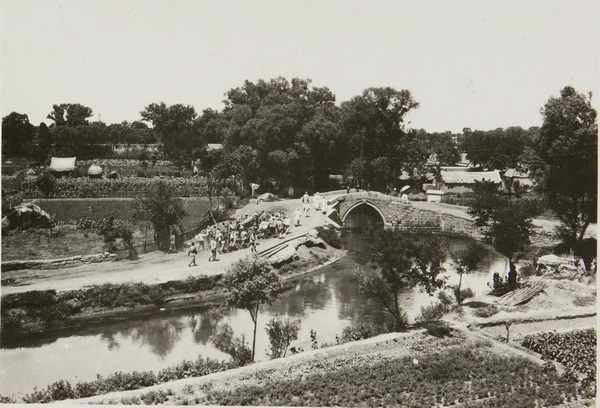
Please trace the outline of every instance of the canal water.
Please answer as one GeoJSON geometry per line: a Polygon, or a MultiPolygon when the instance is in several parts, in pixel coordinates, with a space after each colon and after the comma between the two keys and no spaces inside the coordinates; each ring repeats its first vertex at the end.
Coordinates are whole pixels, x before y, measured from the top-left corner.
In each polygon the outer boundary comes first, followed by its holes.
{"type": "MultiPolygon", "coordinates": [[[[97,374],[105,376],[120,371],[125,372],[151,370],[156,371],[174,365],[185,359],[196,359],[199,355],[227,361],[228,356],[216,349],[209,338],[219,324],[229,323],[237,336],[244,335],[251,347],[253,325],[248,311],[236,310],[218,318],[204,306],[189,310],[163,311],[157,311],[155,316],[126,321],[73,332],[58,338],[41,338],[13,347],[0,349],[0,394],[6,396],[16,393],[30,393],[34,387],[43,388],[56,381],[63,379],[73,383],[95,379],[97,374]]],[[[353,273],[359,268],[370,269],[368,247],[360,232],[360,228],[378,221],[379,217],[365,205],[351,212],[345,224],[353,228],[344,234],[343,243],[349,254],[337,262],[309,276],[298,278],[279,300],[271,305],[262,307],[259,316],[257,338],[257,360],[267,359],[268,338],[264,327],[271,318],[283,319],[287,318],[301,320],[301,327],[298,339],[291,345],[308,351],[311,347],[310,330],[316,331],[318,344],[335,342],[335,338],[345,327],[362,322],[377,324],[390,320],[380,307],[360,294],[353,273]]],[[[506,263],[500,255],[489,250],[481,272],[463,277],[463,287],[469,287],[477,293],[484,293],[493,271],[504,272],[506,263]]],[[[403,292],[402,303],[410,320],[420,314],[421,308],[436,300],[416,289],[403,292]]],[[[465,247],[470,240],[458,238],[447,238],[451,251],[465,247]]],[[[448,283],[457,283],[458,279],[451,266],[447,264],[448,283]]]]}

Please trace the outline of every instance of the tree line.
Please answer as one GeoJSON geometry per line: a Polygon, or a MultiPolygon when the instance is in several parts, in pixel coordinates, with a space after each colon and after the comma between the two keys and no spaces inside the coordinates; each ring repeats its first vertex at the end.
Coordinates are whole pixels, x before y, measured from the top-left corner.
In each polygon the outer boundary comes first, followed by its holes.
{"type": "Polygon", "coordinates": [[[290,186],[315,190],[328,189],[330,174],[342,175],[345,182],[364,188],[383,191],[403,176],[418,185],[439,171],[440,166],[458,163],[462,151],[476,167],[486,170],[516,168],[530,173],[552,209],[563,222],[563,235],[571,242],[581,240],[589,223],[596,221],[597,191],[597,114],[591,105],[591,95],[585,95],[568,86],[561,90],[560,97],[551,96],[541,110],[542,126],[525,129],[514,127],[484,131],[466,128],[459,134],[430,132],[407,128],[406,115],[420,105],[409,91],[383,87],[366,89],[360,94],[338,105],[334,94],[326,87],[314,87],[308,79],[279,79],[249,81],[226,92],[222,112],[207,108],[199,115],[193,106],[179,104],[151,103],[140,112],[140,121],[111,124],[90,121],[92,109],[79,104],[55,104],[48,117],[53,123],[49,126],[43,123],[36,127],[29,123],[27,115],[13,112],[2,119],[2,144],[4,156],[21,156],[42,162],[51,155],[97,157],[99,146],[106,143],[158,143],[162,155],[181,167],[194,167],[207,177],[215,197],[228,179],[235,178],[248,194],[252,183],[271,186],[271,191],[286,192],[290,186]],[[223,150],[208,150],[208,143],[223,143],[223,150]]]}
{"type": "Polygon", "coordinates": [[[107,154],[107,144],[159,144],[161,154],[181,167],[191,167],[195,162],[198,168],[208,172],[217,163],[229,163],[243,179],[266,183],[271,182],[282,192],[292,185],[319,190],[329,187],[328,174],[337,174],[365,188],[384,189],[402,174],[416,180],[429,176],[428,159],[435,155],[437,165],[451,165],[460,161],[460,153],[463,149],[473,162],[487,168],[493,166],[514,167],[523,149],[531,140],[532,131],[519,128],[500,129],[490,132],[464,130],[463,134],[437,133],[405,128],[406,114],[420,106],[409,91],[389,88],[369,88],[359,95],[337,105],[335,95],[326,87],[313,87],[310,80],[294,78],[290,81],[282,77],[266,81],[245,81],[243,85],[226,91],[223,111],[207,109],[198,114],[193,106],[179,104],[151,103],[141,111],[139,121],[109,124],[91,120],[93,109],[76,103],[55,104],[47,118],[53,122],[49,127],[43,122],[37,127],[29,123],[27,115],[14,112],[3,118],[3,155],[25,157],[41,164],[51,156],[75,156],[79,158],[99,158],[107,154]],[[207,143],[223,143],[224,151],[208,153],[207,143]],[[500,137],[506,142],[500,147],[490,148],[500,137]]]}

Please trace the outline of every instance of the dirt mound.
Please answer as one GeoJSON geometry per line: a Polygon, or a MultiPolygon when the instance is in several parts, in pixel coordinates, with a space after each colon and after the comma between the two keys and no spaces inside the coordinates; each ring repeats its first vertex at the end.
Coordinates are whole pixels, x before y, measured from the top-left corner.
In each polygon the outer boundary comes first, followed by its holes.
{"type": "Polygon", "coordinates": [[[577,280],[558,280],[539,278],[545,283],[545,287],[543,291],[528,302],[525,306],[529,309],[550,309],[573,308],[579,306],[583,306],[595,303],[596,293],[596,287],[585,281],[581,282],[577,280]]]}

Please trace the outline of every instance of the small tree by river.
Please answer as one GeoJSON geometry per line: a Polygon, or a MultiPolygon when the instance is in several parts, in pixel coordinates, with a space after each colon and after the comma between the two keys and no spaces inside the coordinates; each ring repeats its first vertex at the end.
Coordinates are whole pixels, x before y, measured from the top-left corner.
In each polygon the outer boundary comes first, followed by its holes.
{"type": "Polygon", "coordinates": [[[279,297],[281,290],[281,283],[279,277],[267,259],[256,256],[248,256],[232,265],[225,276],[223,281],[223,285],[226,289],[227,293],[227,302],[229,306],[247,310],[250,314],[254,325],[252,347],[252,361],[254,361],[255,353],[257,322],[259,309],[262,304],[270,304],[279,297]]]}
{"type": "Polygon", "coordinates": [[[402,290],[409,289],[419,285],[430,295],[444,285],[444,279],[439,278],[444,271],[443,264],[447,256],[447,249],[444,241],[439,236],[419,236],[412,234],[406,234],[398,230],[387,230],[373,228],[366,233],[372,255],[372,261],[378,265],[380,269],[373,273],[358,271],[356,275],[359,282],[359,288],[365,295],[381,304],[384,308],[394,318],[394,330],[402,330],[407,324],[406,315],[400,304],[400,295],[402,290]]]}
{"type": "Polygon", "coordinates": [[[472,203],[468,211],[475,219],[475,226],[483,228],[485,241],[492,245],[498,252],[507,257],[509,265],[508,284],[510,290],[517,288],[517,274],[515,262],[518,258],[530,245],[530,237],[533,230],[533,217],[539,214],[539,205],[534,201],[528,200],[522,197],[522,192],[518,190],[514,191],[501,191],[498,185],[486,180],[475,183],[472,203]]]}
{"type": "Polygon", "coordinates": [[[463,275],[476,271],[480,266],[484,258],[485,252],[485,248],[479,242],[472,242],[465,248],[452,253],[452,260],[457,272],[459,275],[459,283],[454,289],[455,296],[458,304],[460,305],[464,299],[463,293],[461,291],[461,287],[463,275]]]}

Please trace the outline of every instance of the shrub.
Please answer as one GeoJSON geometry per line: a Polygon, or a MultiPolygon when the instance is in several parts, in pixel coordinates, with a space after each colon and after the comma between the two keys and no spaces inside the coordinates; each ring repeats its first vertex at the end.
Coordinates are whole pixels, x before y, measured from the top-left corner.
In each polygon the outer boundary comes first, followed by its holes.
{"type": "Polygon", "coordinates": [[[474,314],[478,317],[485,318],[490,317],[498,313],[499,309],[494,305],[486,305],[486,306],[479,308],[477,308],[474,312],[474,314]]]}
{"type": "Polygon", "coordinates": [[[373,325],[365,323],[362,323],[356,326],[349,326],[343,329],[341,336],[336,336],[336,344],[343,344],[348,342],[360,340],[369,338],[374,337],[378,335],[391,332],[391,327],[383,325],[373,325]]]}
{"type": "Polygon", "coordinates": [[[270,353],[267,353],[271,359],[285,357],[288,347],[292,341],[297,340],[300,327],[300,320],[291,321],[287,319],[284,321],[272,319],[267,323],[266,330],[269,337],[270,347],[270,353]]]}
{"type": "Polygon", "coordinates": [[[339,234],[336,228],[332,225],[325,226],[320,226],[316,228],[318,237],[325,241],[329,245],[335,248],[340,249],[342,244],[339,234]]]}

